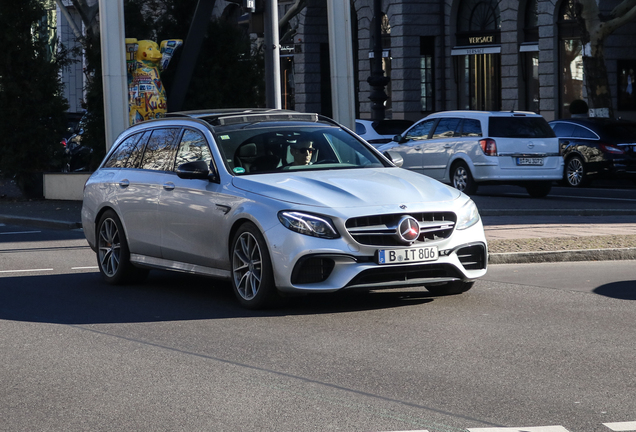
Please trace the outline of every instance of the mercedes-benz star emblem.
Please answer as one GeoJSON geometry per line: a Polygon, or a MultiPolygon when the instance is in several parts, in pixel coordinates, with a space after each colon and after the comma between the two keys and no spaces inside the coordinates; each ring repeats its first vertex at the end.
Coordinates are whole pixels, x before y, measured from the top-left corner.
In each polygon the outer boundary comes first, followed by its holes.
{"type": "Polygon", "coordinates": [[[527,148],[533,149],[535,145],[532,141],[530,141],[527,146],[529,147],[527,148]]]}
{"type": "Polygon", "coordinates": [[[418,238],[420,233],[420,229],[418,221],[414,218],[410,216],[403,216],[398,223],[397,234],[400,240],[407,243],[412,243],[418,238]]]}

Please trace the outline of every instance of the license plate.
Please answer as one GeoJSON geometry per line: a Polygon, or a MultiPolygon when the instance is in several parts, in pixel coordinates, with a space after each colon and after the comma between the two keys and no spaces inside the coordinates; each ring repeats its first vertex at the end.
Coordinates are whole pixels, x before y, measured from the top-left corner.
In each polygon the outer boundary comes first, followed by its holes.
{"type": "Polygon", "coordinates": [[[438,248],[433,246],[431,247],[425,247],[402,249],[378,250],[378,264],[411,263],[433,261],[438,259],[438,248]]]}
{"type": "Polygon", "coordinates": [[[541,158],[517,157],[517,165],[530,165],[541,166],[544,164],[544,160],[545,159],[541,158]]]}

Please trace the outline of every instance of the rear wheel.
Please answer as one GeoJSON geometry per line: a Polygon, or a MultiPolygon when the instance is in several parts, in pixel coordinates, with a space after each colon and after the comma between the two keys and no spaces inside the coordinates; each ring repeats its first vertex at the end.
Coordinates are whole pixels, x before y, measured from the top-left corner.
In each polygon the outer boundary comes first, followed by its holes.
{"type": "Polygon", "coordinates": [[[470,170],[464,162],[458,162],[454,164],[451,170],[451,180],[453,187],[469,195],[474,194],[477,189],[477,184],[474,180],[470,170]]]}
{"type": "Polygon", "coordinates": [[[426,286],[426,289],[432,294],[441,296],[446,295],[451,295],[460,294],[465,292],[472,288],[474,282],[454,281],[438,285],[426,286]]]}
{"type": "Polygon", "coordinates": [[[275,286],[270,256],[263,236],[254,224],[247,222],[241,226],[234,236],[231,246],[232,285],[236,296],[242,306],[251,309],[259,309],[273,305],[279,297],[275,286]]]}
{"type": "Polygon", "coordinates": [[[564,179],[567,185],[573,187],[583,187],[588,183],[588,179],[586,177],[587,173],[583,159],[579,156],[574,155],[566,161],[564,173],[564,179]]]}
{"type": "Polygon", "coordinates": [[[149,270],[134,267],[130,261],[130,254],[121,222],[114,211],[108,210],[101,217],[98,223],[97,230],[98,235],[97,240],[97,256],[99,269],[105,281],[110,284],[123,284],[133,282],[141,282],[147,275],[149,270]]]}
{"type": "Polygon", "coordinates": [[[526,185],[526,189],[529,195],[534,198],[542,198],[548,195],[551,190],[552,186],[552,182],[536,182],[526,185]]]}

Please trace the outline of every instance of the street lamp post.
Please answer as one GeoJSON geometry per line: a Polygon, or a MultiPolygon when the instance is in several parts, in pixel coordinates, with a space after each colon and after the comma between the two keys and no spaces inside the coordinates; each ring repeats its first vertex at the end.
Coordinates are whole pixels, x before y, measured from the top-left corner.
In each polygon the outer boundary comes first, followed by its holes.
{"type": "Polygon", "coordinates": [[[381,9],[381,0],[374,0],[374,16],[373,39],[373,51],[372,72],[367,81],[370,85],[372,90],[368,98],[373,102],[372,107],[372,119],[375,121],[383,120],[385,116],[385,109],[384,104],[388,97],[383,88],[389,83],[390,78],[385,76],[382,67],[382,59],[383,51],[381,37],[382,14],[381,9]]]}

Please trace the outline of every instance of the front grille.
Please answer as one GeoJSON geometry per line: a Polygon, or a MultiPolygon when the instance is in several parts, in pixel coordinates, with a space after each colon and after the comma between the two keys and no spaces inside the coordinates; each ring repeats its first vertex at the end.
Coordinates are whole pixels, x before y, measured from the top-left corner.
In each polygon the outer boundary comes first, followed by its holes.
{"type": "Polygon", "coordinates": [[[332,258],[321,257],[311,257],[309,258],[301,259],[296,265],[292,273],[292,277],[291,278],[292,284],[306,284],[322,282],[327,279],[333,270],[335,264],[332,258]]]}
{"type": "Polygon", "coordinates": [[[453,265],[447,264],[425,264],[415,266],[383,267],[378,267],[363,271],[347,284],[348,287],[354,287],[358,285],[373,285],[385,283],[391,283],[402,282],[406,285],[415,281],[427,279],[452,278],[461,279],[462,275],[453,265]]]}
{"type": "Polygon", "coordinates": [[[359,243],[364,245],[379,246],[402,246],[406,245],[397,237],[397,226],[400,220],[404,216],[409,215],[418,220],[420,227],[420,235],[414,244],[444,239],[450,237],[455,226],[456,216],[453,212],[436,212],[434,213],[392,214],[368,216],[353,218],[347,220],[346,227],[350,235],[359,243]]]}
{"type": "Polygon", "coordinates": [[[486,268],[486,257],[485,248],[483,244],[479,244],[458,249],[456,253],[460,262],[466,270],[478,270],[486,268]]]}

